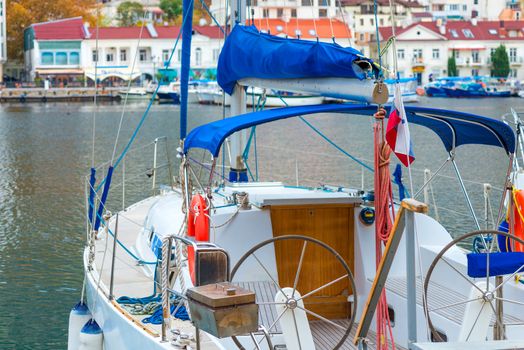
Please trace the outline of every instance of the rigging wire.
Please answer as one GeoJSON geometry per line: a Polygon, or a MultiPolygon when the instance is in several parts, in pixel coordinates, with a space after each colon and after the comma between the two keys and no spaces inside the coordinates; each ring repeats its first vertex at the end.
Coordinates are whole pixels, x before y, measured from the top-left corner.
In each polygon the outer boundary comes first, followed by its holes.
{"type": "MultiPolygon", "coordinates": [[[[141,118],[128,142],[119,156],[115,162],[113,168],[117,168],[129,150],[131,146],[136,138],[148,115],[151,109],[156,96],[160,87],[158,84],[141,118]]],[[[182,31],[179,31],[174,45],[169,58],[165,63],[164,67],[167,69],[171,62],[177,47],[180,40],[181,35],[182,31]]],[[[101,182],[96,189],[97,192],[104,184],[107,181],[108,177],[105,177],[101,182]]],[[[185,23],[188,17],[187,14],[190,12],[187,12],[182,22],[185,23]]],[[[195,0],[190,0],[191,4],[195,0]]]]}
{"type": "MultiPolygon", "coordinates": [[[[123,121],[126,110],[130,88],[131,88],[132,78],[134,72],[141,41],[145,25],[147,15],[148,11],[146,10],[143,15],[138,39],[136,48],[131,67],[131,70],[129,74],[129,78],[123,106],[122,110],[115,140],[110,164],[113,165],[119,138],[123,123],[123,121]]],[[[153,75],[156,74],[153,71],[153,75]]],[[[154,75],[153,80],[155,79],[154,75]]]]}
{"type": "Polygon", "coordinates": [[[99,27],[100,9],[100,5],[98,0],[97,1],[96,19],[95,30],[95,48],[96,56],[94,74],[94,84],[95,88],[93,101],[94,103],[92,131],[92,157],[91,168],[95,168],[95,151],[96,129],[96,122],[97,106],[98,84],[98,79],[97,75],[98,71],[99,51],[99,27]]]}

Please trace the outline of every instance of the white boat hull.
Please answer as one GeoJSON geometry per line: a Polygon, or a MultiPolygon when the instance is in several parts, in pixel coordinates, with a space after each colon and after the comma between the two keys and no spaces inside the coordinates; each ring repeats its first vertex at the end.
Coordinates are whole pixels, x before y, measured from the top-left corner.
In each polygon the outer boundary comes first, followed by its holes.
{"type": "MultiPolygon", "coordinates": [[[[322,96],[312,96],[300,95],[286,96],[266,95],[266,100],[264,104],[265,107],[278,107],[310,105],[319,104],[323,103],[324,97],[322,96]]],[[[261,95],[257,93],[253,94],[248,92],[246,97],[246,101],[248,106],[253,106],[253,97],[254,99],[254,105],[257,106],[261,95]]],[[[263,102],[260,103],[263,104],[263,102]]]]}

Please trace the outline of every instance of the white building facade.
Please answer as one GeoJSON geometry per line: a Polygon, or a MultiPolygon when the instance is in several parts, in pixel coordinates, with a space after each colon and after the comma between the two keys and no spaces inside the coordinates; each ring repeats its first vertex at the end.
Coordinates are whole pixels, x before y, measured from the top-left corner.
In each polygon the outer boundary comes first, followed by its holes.
{"type": "MultiPolygon", "coordinates": [[[[180,28],[175,26],[163,26],[155,27],[151,25],[140,27],[103,27],[98,30],[86,27],[80,17],[64,20],[35,24],[25,30],[25,68],[31,80],[36,78],[49,79],[55,84],[86,83],[93,82],[97,68],[97,80],[102,81],[107,78],[117,83],[122,81],[140,79],[141,81],[152,80],[166,74],[171,79],[176,78],[181,62],[181,40],[168,64],[180,28]]],[[[216,69],[219,53],[223,42],[223,35],[217,26],[195,26],[192,41],[191,61],[193,70],[198,75],[200,71],[216,69]]]]}
{"type": "MultiPolygon", "coordinates": [[[[396,28],[398,68],[401,77],[417,76],[420,84],[428,83],[430,77],[435,78],[448,75],[447,69],[448,59],[454,54],[459,76],[490,76],[492,67],[491,62],[491,53],[502,44],[506,47],[510,63],[510,70],[509,78],[524,80],[524,34],[522,30],[524,26],[524,21],[449,21],[445,24],[442,22],[416,23],[404,28],[396,28]]],[[[383,62],[392,72],[393,64],[393,52],[390,48],[383,62]]],[[[392,28],[380,28],[381,40],[385,41],[392,36],[392,28]]]]}

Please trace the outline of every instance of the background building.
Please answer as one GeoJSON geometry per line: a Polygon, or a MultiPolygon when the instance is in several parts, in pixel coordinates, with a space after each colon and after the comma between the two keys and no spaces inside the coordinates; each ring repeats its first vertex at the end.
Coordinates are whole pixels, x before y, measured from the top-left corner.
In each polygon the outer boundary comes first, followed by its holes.
{"type": "MultiPolygon", "coordinates": [[[[524,76],[523,58],[524,54],[524,21],[478,21],[474,19],[470,21],[439,21],[415,23],[405,28],[400,27],[396,28],[398,65],[400,76],[405,77],[416,76],[421,84],[429,81],[430,76],[434,78],[447,75],[447,62],[451,55],[455,56],[458,76],[476,76],[480,75],[489,76],[491,72],[491,53],[501,44],[506,46],[511,68],[510,77],[522,80],[524,76]]],[[[380,28],[380,39],[386,42],[392,35],[392,27],[380,28]]],[[[390,48],[384,60],[384,64],[391,68],[393,67],[393,53],[390,48]]]]}
{"type": "MultiPolygon", "coordinates": [[[[143,27],[103,27],[98,29],[98,44],[96,29],[87,27],[79,17],[64,20],[35,24],[26,29],[24,42],[25,52],[25,67],[30,79],[49,79],[53,84],[65,85],[73,83],[93,83],[95,75],[95,64],[96,64],[98,80],[118,84],[130,79],[151,80],[165,76],[170,80],[176,78],[181,62],[181,45],[179,44],[169,66],[165,67],[180,29],[176,26],[159,26],[147,25],[143,27]]],[[[215,70],[221,46],[223,42],[223,35],[218,26],[195,26],[192,42],[192,65],[194,74],[198,75],[203,71],[215,70]]]]}
{"type": "Polygon", "coordinates": [[[6,42],[7,44],[6,35],[6,0],[0,0],[0,82],[4,82],[4,66],[7,61],[7,49],[6,42]]]}

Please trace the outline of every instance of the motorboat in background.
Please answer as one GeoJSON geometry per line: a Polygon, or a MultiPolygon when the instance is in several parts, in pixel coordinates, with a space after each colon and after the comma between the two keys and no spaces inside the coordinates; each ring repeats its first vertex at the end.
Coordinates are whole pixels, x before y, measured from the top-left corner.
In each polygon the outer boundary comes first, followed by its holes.
{"type": "Polygon", "coordinates": [[[140,87],[133,87],[128,90],[121,90],[118,92],[119,96],[123,99],[127,98],[129,100],[149,100],[150,96],[146,90],[146,88],[140,87]]]}
{"type": "Polygon", "coordinates": [[[167,85],[160,84],[160,87],[158,87],[157,92],[157,96],[160,102],[169,102],[177,104],[181,103],[180,102],[180,82],[171,82],[167,85]]]}
{"type": "Polygon", "coordinates": [[[276,107],[297,106],[313,104],[321,104],[324,100],[324,96],[306,94],[293,92],[282,91],[271,89],[265,89],[257,87],[248,87],[246,95],[246,102],[248,106],[258,106],[264,104],[265,107],[276,107]]]}
{"type": "Polygon", "coordinates": [[[409,78],[391,79],[387,79],[384,81],[388,87],[389,95],[388,102],[393,102],[394,96],[393,94],[395,90],[394,86],[398,83],[400,87],[402,94],[402,100],[407,103],[418,102],[419,100],[419,96],[417,92],[417,84],[418,82],[416,77],[407,77],[409,78]]]}

